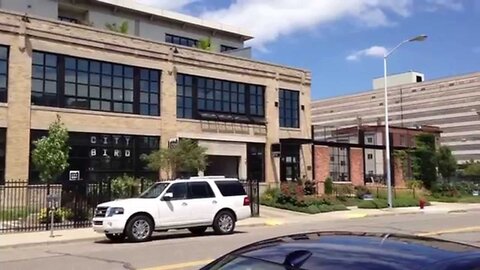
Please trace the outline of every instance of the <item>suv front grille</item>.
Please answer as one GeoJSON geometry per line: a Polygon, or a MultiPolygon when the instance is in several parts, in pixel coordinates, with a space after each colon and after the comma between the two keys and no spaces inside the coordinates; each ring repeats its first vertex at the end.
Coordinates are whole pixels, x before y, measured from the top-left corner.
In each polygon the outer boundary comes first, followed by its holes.
{"type": "Polygon", "coordinates": [[[108,207],[97,207],[95,211],[95,217],[105,217],[106,215],[106,214],[108,207]]]}

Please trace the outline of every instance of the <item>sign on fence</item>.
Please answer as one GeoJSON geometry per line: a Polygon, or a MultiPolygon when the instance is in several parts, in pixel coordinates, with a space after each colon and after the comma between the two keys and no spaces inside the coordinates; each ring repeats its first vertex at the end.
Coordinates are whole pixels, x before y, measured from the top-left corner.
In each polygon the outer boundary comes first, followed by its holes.
{"type": "Polygon", "coordinates": [[[49,194],[51,195],[47,195],[47,200],[48,208],[55,208],[55,209],[60,207],[60,196],[57,194],[49,194]]]}
{"type": "Polygon", "coordinates": [[[76,170],[73,170],[69,171],[69,180],[72,181],[79,181],[80,179],[80,171],[76,170]]]}

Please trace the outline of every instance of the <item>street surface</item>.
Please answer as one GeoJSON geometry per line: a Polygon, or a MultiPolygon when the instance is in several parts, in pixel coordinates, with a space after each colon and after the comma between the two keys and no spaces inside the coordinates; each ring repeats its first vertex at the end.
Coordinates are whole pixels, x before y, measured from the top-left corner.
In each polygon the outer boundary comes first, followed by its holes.
{"type": "Polygon", "coordinates": [[[252,242],[280,235],[310,231],[331,230],[339,230],[385,232],[391,232],[428,235],[446,239],[464,242],[480,246],[480,223],[478,219],[478,212],[468,212],[464,213],[403,215],[360,218],[332,221],[295,223],[276,226],[256,227],[241,227],[236,234],[227,236],[218,236],[210,234],[200,237],[194,237],[183,231],[159,234],[151,242],[135,244],[128,243],[114,244],[107,241],[89,241],[0,249],[0,269],[5,270],[108,270],[131,269],[150,270],[197,269],[211,260],[232,250],[252,242]]]}

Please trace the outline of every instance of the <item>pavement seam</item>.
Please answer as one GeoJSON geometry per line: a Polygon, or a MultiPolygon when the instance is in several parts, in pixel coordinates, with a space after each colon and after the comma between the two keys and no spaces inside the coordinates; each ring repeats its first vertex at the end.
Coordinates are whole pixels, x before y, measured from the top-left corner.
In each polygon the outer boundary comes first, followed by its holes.
{"type": "Polygon", "coordinates": [[[97,257],[81,255],[77,255],[70,253],[66,253],[53,251],[47,250],[46,253],[49,254],[62,256],[66,256],[73,257],[82,258],[86,259],[93,260],[110,263],[121,264],[124,269],[131,270],[136,270],[136,268],[135,268],[128,262],[116,260],[106,259],[97,257]]]}

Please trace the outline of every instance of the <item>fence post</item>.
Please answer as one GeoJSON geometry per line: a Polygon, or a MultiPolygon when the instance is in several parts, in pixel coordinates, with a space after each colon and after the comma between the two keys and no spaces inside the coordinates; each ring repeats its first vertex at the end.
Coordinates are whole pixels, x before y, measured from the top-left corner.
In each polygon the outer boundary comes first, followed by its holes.
{"type": "Polygon", "coordinates": [[[50,205],[48,203],[48,199],[47,199],[50,194],[50,184],[51,183],[47,182],[47,196],[45,198],[47,207],[46,207],[47,209],[46,214],[47,212],[46,226],[45,230],[47,230],[47,232],[50,228],[50,223],[48,219],[48,214],[53,215],[53,213],[51,213],[50,205]]]}

